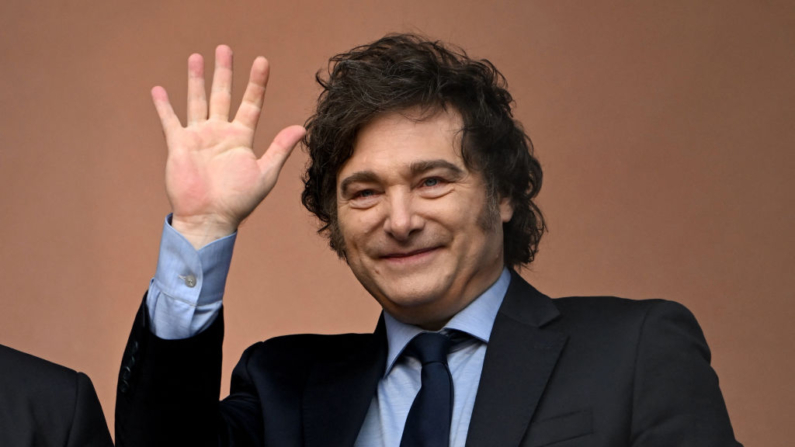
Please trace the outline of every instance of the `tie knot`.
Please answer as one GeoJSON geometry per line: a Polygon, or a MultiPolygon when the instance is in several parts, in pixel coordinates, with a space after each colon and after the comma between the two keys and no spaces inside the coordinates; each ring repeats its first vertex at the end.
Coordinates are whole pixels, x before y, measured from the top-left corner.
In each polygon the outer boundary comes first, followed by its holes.
{"type": "Polygon", "coordinates": [[[438,333],[421,333],[412,340],[409,345],[410,349],[419,359],[423,365],[435,362],[446,363],[446,358],[451,346],[451,339],[445,335],[438,333]]]}

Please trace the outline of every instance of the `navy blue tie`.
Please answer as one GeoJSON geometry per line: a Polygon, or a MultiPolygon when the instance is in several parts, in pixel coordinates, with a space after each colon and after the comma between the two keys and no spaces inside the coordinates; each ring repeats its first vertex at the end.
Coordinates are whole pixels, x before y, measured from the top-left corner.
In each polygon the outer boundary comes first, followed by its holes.
{"type": "Polygon", "coordinates": [[[414,401],[409,412],[401,440],[400,447],[448,447],[453,405],[453,382],[447,363],[447,357],[451,344],[450,340],[447,336],[437,333],[422,333],[414,338],[410,343],[407,349],[414,353],[422,363],[421,380],[421,388],[414,401]]]}

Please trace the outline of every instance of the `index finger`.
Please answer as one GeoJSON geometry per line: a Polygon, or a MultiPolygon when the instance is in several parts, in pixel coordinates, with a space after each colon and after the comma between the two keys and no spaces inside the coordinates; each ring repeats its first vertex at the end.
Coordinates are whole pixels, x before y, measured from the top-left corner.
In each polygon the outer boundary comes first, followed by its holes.
{"type": "Polygon", "coordinates": [[[168,134],[172,129],[181,127],[181,123],[174,112],[166,91],[162,86],[157,86],[151,89],[151,95],[156,109],[161,121],[161,124],[165,133],[168,134]]]}

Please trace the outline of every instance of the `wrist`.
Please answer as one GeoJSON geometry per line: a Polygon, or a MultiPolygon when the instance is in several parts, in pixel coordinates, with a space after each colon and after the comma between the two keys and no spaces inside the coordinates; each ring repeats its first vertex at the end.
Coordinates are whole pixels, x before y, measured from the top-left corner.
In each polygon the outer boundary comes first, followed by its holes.
{"type": "Polygon", "coordinates": [[[173,214],[171,220],[171,227],[178,232],[190,242],[193,247],[197,250],[212,242],[230,235],[236,232],[238,224],[226,221],[215,216],[180,216],[173,214]]]}

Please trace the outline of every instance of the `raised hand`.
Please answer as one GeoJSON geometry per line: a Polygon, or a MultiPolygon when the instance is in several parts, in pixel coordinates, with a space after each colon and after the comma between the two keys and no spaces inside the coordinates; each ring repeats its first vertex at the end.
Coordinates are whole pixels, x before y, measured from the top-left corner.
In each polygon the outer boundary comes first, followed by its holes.
{"type": "Polygon", "coordinates": [[[166,167],[166,190],[173,211],[172,226],[184,236],[197,248],[234,232],[242,220],[247,217],[274,187],[281,169],[295,146],[306,131],[302,126],[290,126],[280,131],[264,154],[258,159],[253,152],[254,133],[260,116],[269,72],[268,61],[263,57],[257,57],[252,65],[249,81],[241,104],[233,121],[229,121],[232,84],[232,51],[228,46],[222,45],[216,48],[215,69],[209,103],[209,117],[204,80],[204,61],[200,54],[192,54],[188,60],[188,88],[187,125],[183,127],[174,112],[164,88],[159,86],[152,89],[152,97],[161,121],[168,147],[168,157],[166,167]]]}

